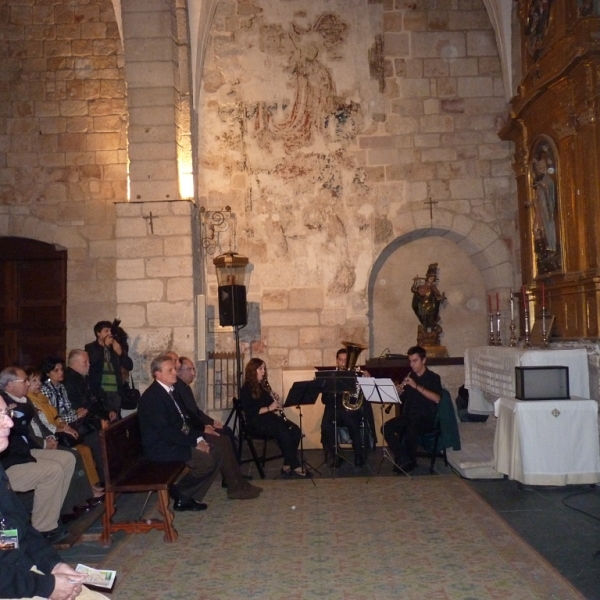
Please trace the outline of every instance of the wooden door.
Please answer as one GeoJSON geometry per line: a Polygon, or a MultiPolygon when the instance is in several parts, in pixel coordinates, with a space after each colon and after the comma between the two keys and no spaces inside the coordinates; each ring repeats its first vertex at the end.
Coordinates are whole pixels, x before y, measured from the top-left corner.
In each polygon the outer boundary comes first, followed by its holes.
{"type": "Polygon", "coordinates": [[[39,366],[46,356],[53,355],[64,357],[66,345],[66,268],[67,250],[57,250],[53,245],[29,239],[12,237],[1,237],[0,245],[0,368],[14,364],[39,366]]]}

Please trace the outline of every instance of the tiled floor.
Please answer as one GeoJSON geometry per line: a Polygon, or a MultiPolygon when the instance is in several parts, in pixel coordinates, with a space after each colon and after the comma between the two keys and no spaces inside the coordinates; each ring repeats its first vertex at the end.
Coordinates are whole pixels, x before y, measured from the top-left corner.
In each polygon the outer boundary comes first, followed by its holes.
{"type": "MultiPolygon", "coordinates": [[[[600,556],[594,556],[595,552],[600,551],[600,487],[580,486],[565,488],[518,488],[516,482],[505,480],[472,481],[471,485],[523,538],[543,556],[589,600],[600,600],[600,556]]],[[[381,459],[381,450],[370,453],[367,467],[358,468],[347,462],[334,473],[323,462],[323,453],[319,449],[305,452],[305,459],[312,465],[319,468],[320,474],[315,472],[315,482],[318,486],[319,477],[393,476],[391,463],[381,459]]],[[[102,548],[96,541],[85,541],[61,553],[66,561],[72,563],[98,564],[109,554],[110,548],[102,548]]],[[[137,511],[145,499],[145,495],[125,494],[118,500],[117,507],[121,515],[137,511]]],[[[266,463],[266,477],[272,479],[278,476],[281,465],[281,459],[266,463]]],[[[415,475],[429,476],[427,459],[420,459],[415,475]]],[[[443,465],[443,461],[437,460],[436,471],[440,474],[450,474],[451,470],[443,465]]],[[[244,464],[243,469],[259,479],[256,467],[252,464],[244,464]]],[[[118,544],[126,535],[122,532],[115,534],[113,544],[118,544]]],[[[101,526],[98,521],[89,532],[99,532],[101,526]]]]}

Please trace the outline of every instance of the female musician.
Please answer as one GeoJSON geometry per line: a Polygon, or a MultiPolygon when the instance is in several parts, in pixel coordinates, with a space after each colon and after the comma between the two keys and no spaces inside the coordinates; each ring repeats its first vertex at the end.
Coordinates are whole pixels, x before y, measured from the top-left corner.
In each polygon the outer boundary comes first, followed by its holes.
{"type": "Polygon", "coordinates": [[[282,406],[277,396],[268,389],[266,364],[261,359],[253,358],[246,364],[244,384],[241,389],[240,399],[250,433],[272,436],[276,439],[284,458],[282,473],[290,478],[305,477],[306,475],[302,468],[297,451],[300,442],[301,434],[299,427],[293,423],[284,419],[281,412],[282,406]]]}

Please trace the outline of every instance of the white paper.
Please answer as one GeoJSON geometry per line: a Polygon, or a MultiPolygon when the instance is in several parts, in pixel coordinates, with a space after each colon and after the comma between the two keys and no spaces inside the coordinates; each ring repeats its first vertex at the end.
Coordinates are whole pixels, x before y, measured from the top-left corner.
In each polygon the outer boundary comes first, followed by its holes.
{"type": "Polygon", "coordinates": [[[75,569],[79,573],[87,575],[87,579],[83,582],[86,585],[90,585],[107,589],[111,589],[114,583],[116,576],[116,571],[108,570],[98,570],[79,563],[75,569]]]}
{"type": "Polygon", "coordinates": [[[366,400],[373,403],[396,404],[402,404],[396,386],[390,378],[359,377],[357,381],[363,393],[366,400]]]}

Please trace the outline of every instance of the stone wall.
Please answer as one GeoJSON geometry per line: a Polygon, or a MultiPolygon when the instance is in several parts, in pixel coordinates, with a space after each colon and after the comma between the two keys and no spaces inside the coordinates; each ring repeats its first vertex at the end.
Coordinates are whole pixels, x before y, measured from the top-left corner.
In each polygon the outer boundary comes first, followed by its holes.
{"type": "MultiPolygon", "coordinates": [[[[496,133],[506,113],[501,69],[492,28],[481,0],[292,1],[258,0],[251,2],[222,1],[217,9],[207,50],[201,104],[200,200],[210,211],[230,206],[235,222],[236,237],[224,237],[222,251],[233,249],[248,256],[253,266],[249,297],[257,308],[254,321],[243,335],[246,353],[263,356],[272,369],[331,363],[342,338],[365,343],[374,315],[368,315],[374,264],[389,246],[403,237],[403,263],[414,264],[414,275],[427,269],[413,240],[428,235],[434,249],[437,236],[443,236],[463,250],[483,281],[473,305],[471,294],[453,294],[465,314],[474,310],[477,323],[485,323],[485,293],[499,291],[504,302],[518,279],[512,265],[517,264],[514,194],[508,144],[499,140],[496,133]]],[[[398,311],[410,311],[410,306],[391,309],[380,321],[381,328],[397,329],[398,311]]],[[[214,301],[214,279],[209,266],[210,295],[214,301]]],[[[457,334],[457,349],[467,342],[457,334]]],[[[412,280],[393,283],[409,288],[412,280]]]]}
{"type": "Polygon", "coordinates": [[[126,136],[127,120],[122,48],[111,2],[107,0],[55,3],[36,0],[30,2],[4,4],[0,10],[2,24],[0,92],[0,235],[11,235],[42,240],[68,250],[67,347],[79,347],[94,339],[92,327],[97,320],[114,318],[116,311],[114,203],[126,200],[127,176],[126,136]]]}

